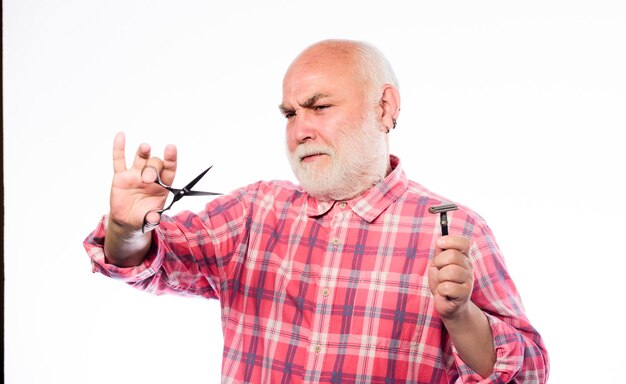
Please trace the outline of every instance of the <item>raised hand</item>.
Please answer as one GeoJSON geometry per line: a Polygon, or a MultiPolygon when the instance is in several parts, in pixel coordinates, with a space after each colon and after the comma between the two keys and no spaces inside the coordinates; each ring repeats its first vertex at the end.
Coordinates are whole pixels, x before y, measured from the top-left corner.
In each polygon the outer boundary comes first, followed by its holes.
{"type": "MultiPolygon", "coordinates": [[[[158,172],[163,182],[171,185],[174,179],[177,163],[177,151],[175,146],[169,145],[165,148],[163,159],[156,157],[151,157],[151,147],[147,144],[141,144],[136,153],[131,167],[127,168],[125,156],[125,137],[124,133],[118,133],[114,139],[113,152],[113,161],[114,173],[110,196],[110,210],[105,239],[105,253],[109,262],[119,266],[131,266],[139,264],[147,252],[150,242],[150,235],[142,232],[144,217],[149,211],[162,208],[169,192],[154,182],[158,172]]],[[[148,217],[149,222],[159,222],[159,217],[148,217]]],[[[154,212],[150,215],[159,215],[154,212]]]]}
{"type": "Polygon", "coordinates": [[[450,236],[444,236],[436,240],[438,248],[430,267],[428,276],[430,289],[434,297],[436,310],[443,319],[450,319],[467,308],[473,288],[473,270],[471,262],[467,256],[470,243],[468,239],[462,237],[450,236]]]}
{"type": "MultiPolygon", "coordinates": [[[[165,149],[163,159],[155,157],[150,157],[151,149],[148,144],[141,144],[137,151],[131,167],[127,169],[125,155],[125,137],[123,133],[118,133],[115,138],[113,149],[113,161],[114,171],[110,199],[110,220],[116,224],[129,230],[141,230],[145,214],[151,210],[162,208],[169,192],[153,182],[156,180],[156,172],[160,172],[160,177],[164,183],[171,185],[175,177],[177,152],[175,146],[169,144],[165,149]]],[[[158,217],[154,221],[158,222],[158,217]]]]}

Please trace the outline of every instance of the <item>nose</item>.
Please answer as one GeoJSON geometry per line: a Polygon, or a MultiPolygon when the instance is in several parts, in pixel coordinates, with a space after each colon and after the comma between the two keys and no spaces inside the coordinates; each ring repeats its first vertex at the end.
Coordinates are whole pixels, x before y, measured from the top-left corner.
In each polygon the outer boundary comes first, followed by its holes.
{"type": "Polygon", "coordinates": [[[310,119],[306,117],[306,113],[302,112],[292,117],[292,118],[288,124],[292,140],[298,143],[302,143],[309,140],[314,140],[316,137],[316,131],[310,119]]]}

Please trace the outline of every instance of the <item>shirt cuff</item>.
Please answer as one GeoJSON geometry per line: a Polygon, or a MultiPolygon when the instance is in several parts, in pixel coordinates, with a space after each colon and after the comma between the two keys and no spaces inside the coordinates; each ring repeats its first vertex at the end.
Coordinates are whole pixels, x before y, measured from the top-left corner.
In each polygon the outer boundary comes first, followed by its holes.
{"type": "Polygon", "coordinates": [[[141,264],[133,267],[119,267],[107,262],[104,250],[104,242],[108,218],[105,214],[94,231],[84,240],[83,244],[92,262],[92,272],[98,272],[109,277],[132,284],[146,279],[154,275],[161,267],[164,257],[164,252],[156,245],[155,234],[156,230],[153,231],[153,242],[147,255],[144,259],[141,264]]]}
{"type": "Polygon", "coordinates": [[[496,358],[493,372],[488,378],[484,378],[465,364],[453,346],[453,353],[456,364],[459,370],[460,377],[458,383],[474,383],[478,384],[499,383],[506,383],[513,379],[523,366],[524,352],[524,343],[522,336],[518,330],[502,321],[496,317],[485,313],[491,328],[496,358]]]}

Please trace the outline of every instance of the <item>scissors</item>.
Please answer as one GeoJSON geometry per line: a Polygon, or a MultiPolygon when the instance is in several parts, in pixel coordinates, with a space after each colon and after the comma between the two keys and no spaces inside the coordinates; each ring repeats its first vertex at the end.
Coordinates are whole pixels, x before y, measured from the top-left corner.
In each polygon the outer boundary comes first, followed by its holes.
{"type": "Polygon", "coordinates": [[[144,233],[159,225],[161,214],[171,208],[173,204],[181,199],[185,196],[199,196],[218,195],[222,195],[222,193],[199,191],[193,191],[191,190],[195,185],[212,167],[212,165],[201,173],[181,189],[173,188],[163,183],[156,168],[149,166],[155,169],[157,175],[155,183],[166,189],[174,195],[172,201],[168,206],[161,209],[148,211],[144,217],[142,231],[144,233]],[[159,214],[159,221],[152,223],[148,221],[147,217],[151,212],[155,212],[159,214]]]}

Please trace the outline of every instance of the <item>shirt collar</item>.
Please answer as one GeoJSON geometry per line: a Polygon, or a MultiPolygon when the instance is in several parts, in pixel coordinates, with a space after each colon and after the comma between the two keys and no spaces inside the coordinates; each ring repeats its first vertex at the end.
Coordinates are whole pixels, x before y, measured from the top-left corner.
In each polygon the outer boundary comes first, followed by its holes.
{"type": "MultiPolygon", "coordinates": [[[[396,156],[390,155],[390,162],[392,170],[386,178],[371,188],[363,194],[347,202],[351,209],[364,220],[371,222],[385,210],[407,190],[408,186],[408,180],[402,168],[400,161],[396,156]]],[[[309,195],[307,198],[307,206],[306,211],[308,216],[312,217],[321,216],[327,213],[334,205],[337,201],[321,201],[314,198],[309,195]]]]}

